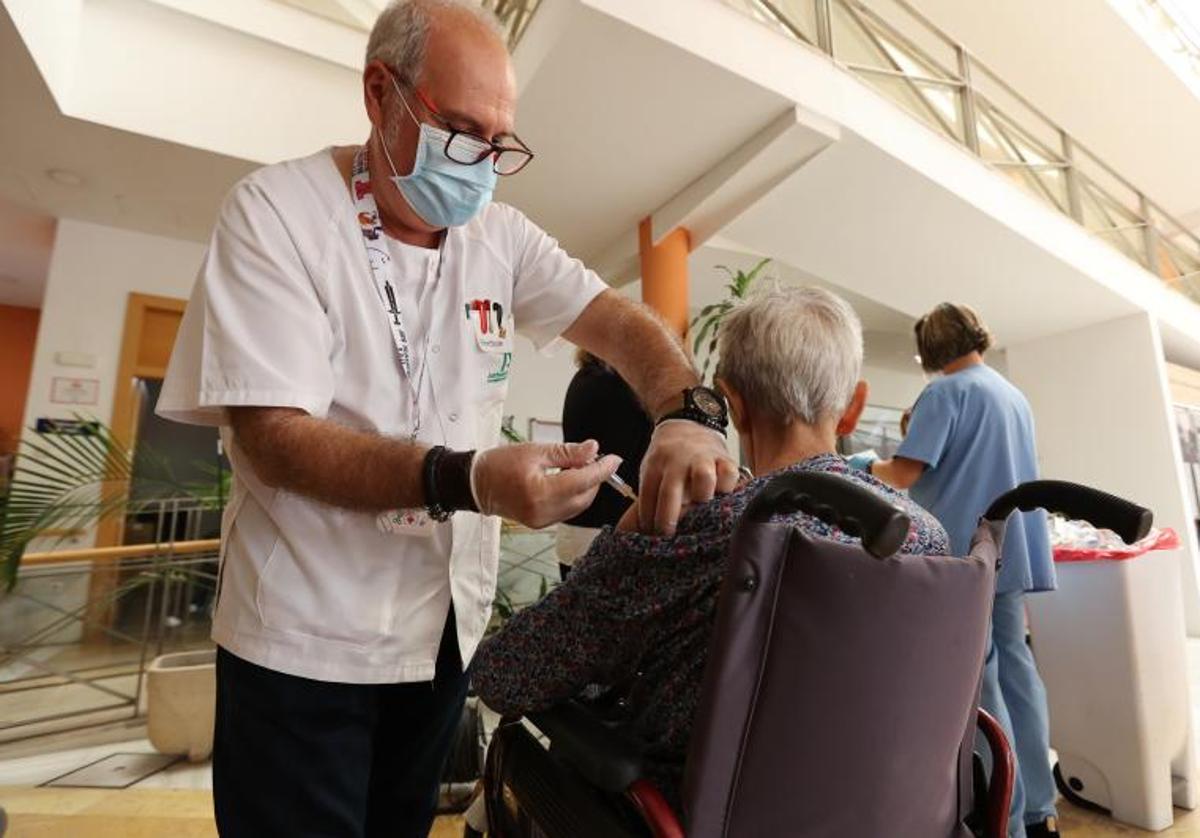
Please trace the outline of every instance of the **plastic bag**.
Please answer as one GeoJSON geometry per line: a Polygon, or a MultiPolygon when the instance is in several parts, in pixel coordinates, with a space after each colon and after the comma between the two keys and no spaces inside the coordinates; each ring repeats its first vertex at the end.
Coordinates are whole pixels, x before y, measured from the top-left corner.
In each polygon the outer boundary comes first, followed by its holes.
{"type": "Polygon", "coordinates": [[[1126,544],[1117,534],[1110,530],[1096,528],[1086,521],[1070,520],[1058,515],[1052,515],[1049,520],[1050,538],[1055,562],[1078,562],[1102,560],[1128,560],[1154,550],[1177,549],[1181,543],[1177,534],[1172,528],[1152,529],[1148,535],[1134,544],[1126,544]]]}

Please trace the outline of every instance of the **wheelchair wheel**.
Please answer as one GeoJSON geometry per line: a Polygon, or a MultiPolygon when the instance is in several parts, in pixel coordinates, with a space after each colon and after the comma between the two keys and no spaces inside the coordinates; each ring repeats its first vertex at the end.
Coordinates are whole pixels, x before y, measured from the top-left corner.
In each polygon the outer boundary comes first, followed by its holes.
{"type": "Polygon", "coordinates": [[[1060,763],[1056,762],[1053,769],[1054,780],[1060,794],[1069,802],[1076,807],[1110,816],[1112,811],[1083,797],[1080,792],[1084,791],[1084,785],[1076,778],[1067,778],[1063,775],[1060,763]]]}
{"type": "Polygon", "coordinates": [[[440,787],[438,814],[460,814],[469,805],[475,785],[482,776],[484,755],[483,734],[483,721],[477,702],[469,700],[464,707],[447,760],[440,787]]]}

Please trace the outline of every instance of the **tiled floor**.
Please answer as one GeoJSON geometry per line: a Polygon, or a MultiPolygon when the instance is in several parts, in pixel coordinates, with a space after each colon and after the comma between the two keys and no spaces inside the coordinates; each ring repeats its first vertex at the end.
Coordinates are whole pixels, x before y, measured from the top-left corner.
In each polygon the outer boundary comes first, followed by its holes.
{"type": "MultiPolygon", "coordinates": [[[[211,762],[192,764],[182,761],[123,790],[43,788],[39,785],[81,766],[114,753],[154,752],[148,741],[138,740],[9,760],[0,764],[0,803],[7,811],[11,822],[7,838],[202,838],[217,836],[212,816],[211,762]]],[[[439,818],[431,834],[435,838],[456,838],[462,834],[462,820],[456,817],[439,818]]]]}
{"type": "MultiPolygon", "coordinates": [[[[192,790],[136,788],[122,791],[9,788],[0,787],[0,801],[10,813],[10,838],[214,838],[217,834],[212,817],[211,795],[208,791],[192,790]]],[[[432,838],[457,838],[462,835],[462,820],[456,817],[438,818],[431,833],[432,838]]]]}

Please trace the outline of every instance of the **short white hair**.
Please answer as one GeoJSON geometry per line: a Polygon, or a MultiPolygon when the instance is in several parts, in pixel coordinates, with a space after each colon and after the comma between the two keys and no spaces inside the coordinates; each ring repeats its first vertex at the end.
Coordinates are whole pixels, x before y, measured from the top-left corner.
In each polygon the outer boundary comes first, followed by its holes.
{"type": "Polygon", "coordinates": [[[862,371],[863,353],[862,324],[848,302],[821,287],[780,287],[753,295],[727,315],[719,328],[719,362],[717,374],[745,399],[750,410],[786,423],[798,421],[813,426],[825,419],[840,417],[851,402],[862,371]]]}
{"type": "Polygon", "coordinates": [[[478,21],[480,25],[504,42],[504,33],[500,23],[492,11],[484,8],[478,0],[393,0],[379,15],[370,33],[365,58],[367,64],[377,59],[392,67],[406,82],[415,83],[420,82],[428,37],[435,16],[446,11],[462,12],[478,21]]]}

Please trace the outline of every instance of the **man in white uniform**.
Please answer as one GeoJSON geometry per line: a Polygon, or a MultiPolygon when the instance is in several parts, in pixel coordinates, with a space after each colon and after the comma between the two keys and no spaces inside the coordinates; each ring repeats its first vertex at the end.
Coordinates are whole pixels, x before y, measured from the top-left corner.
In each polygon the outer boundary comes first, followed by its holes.
{"type": "Polygon", "coordinates": [[[514,174],[533,157],[514,132],[515,83],[500,29],[472,0],[401,0],[384,11],[369,39],[363,96],[373,131],[363,147],[335,148],[259,170],[235,186],[223,207],[179,335],[157,410],[170,419],[221,426],[236,478],[223,529],[223,560],[213,633],[219,648],[214,790],[218,826],[224,836],[425,835],[431,822],[439,775],[467,688],[464,670],[481,638],[495,592],[501,516],[541,527],[584,510],[618,463],[593,444],[498,446],[515,330],[543,346],[561,336],[606,360],[630,383],[659,423],[643,466],[640,516],[645,529],[671,533],[682,506],[733,488],[737,472],[722,443],[725,406],[703,387],[673,336],[645,309],[620,297],[517,210],[489,202],[496,177],[514,174]]]}

